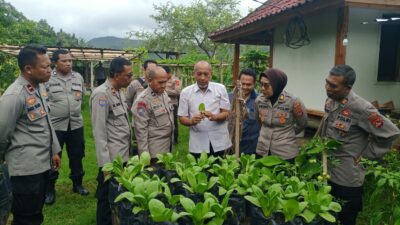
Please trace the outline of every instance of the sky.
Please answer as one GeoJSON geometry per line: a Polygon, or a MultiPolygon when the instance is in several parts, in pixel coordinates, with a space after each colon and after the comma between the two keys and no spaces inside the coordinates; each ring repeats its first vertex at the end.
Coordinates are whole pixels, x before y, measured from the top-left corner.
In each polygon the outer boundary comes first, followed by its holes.
{"type": "MultiPolygon", "coordinates": [[[[95,37],[112,36],[126,38],[129,31],[141,31],[143,30],[150,31],[157,26],[150,15],[154,14],[153,4],[164,4],[168,1],[162,0],[5,0],[13,5],[16,9],[24,14],[28,19],[36,21],[43,19],[58,32],[62,28],[64,32],[73,33],[78,37],[82,38],[87,41],[95,37]]],[[[242,16],[248,15],[249,9],[255,9],[261,4],[253,0],[240,0],[239,10],[242,16]]],[[[191,2],[190,0],[169,0],[176,5],[191,2]]]]}

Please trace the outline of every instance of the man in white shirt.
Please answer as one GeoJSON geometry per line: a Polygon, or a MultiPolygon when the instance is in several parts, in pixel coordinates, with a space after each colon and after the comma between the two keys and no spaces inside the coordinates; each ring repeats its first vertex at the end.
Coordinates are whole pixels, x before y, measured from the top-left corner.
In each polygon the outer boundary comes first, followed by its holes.
{"type": "Polygon", "coordinates": [[[229,98],[225,86],[221,84],[210,82],[212,75],[212,69],[210,64],[205,61],[200,61],[195,64],[193,74],[197,82],[183,89],[180,97],[178,113],[179,119],[182,124],[190,127],[189,151],[197,158],[203,151],[211,155],[218,156],[224,156],[224,151],[232,146],[229,136],[227,119],[230,107],[229,98]],[[204,108],[199,105],[204,105],[204,108]]]}

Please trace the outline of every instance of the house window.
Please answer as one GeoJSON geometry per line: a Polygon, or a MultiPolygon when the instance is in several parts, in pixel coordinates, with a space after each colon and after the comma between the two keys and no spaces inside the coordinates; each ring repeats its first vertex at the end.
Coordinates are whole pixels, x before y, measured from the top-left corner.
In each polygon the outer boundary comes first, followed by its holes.
{"type": "Polygon", "coordinates": [[[400,21],[396,18],[400,18],[400,14],[391,15],[383,15],[382,19],[387,19],[387,21],[381,23],[381,30],[380,49],[379,56],[378,77],[378,81],[383,81],[400,82],[400,21]]]}

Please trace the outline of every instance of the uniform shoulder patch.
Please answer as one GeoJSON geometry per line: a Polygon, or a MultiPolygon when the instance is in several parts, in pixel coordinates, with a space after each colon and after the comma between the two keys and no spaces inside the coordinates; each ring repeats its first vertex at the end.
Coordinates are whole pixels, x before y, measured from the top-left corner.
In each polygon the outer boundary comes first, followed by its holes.
{"type": "Polygon", "coordinates": [[[108,99],[105,97],[100,97],[99,100],[98,104],[100,105],[98,106],[104,107],[108,105],[108,99]]]}
{"type": "Polygon", "coordinates": [[[137,108],[136,110],[138,115],[143,116],[144,116],[146,111],[147,107],[146,103],[143,101],[139,101],[137,104],[137,108]]]}
{"type": "Polygon", "coordinates": [[[371,113],[368,117],[368,119],[372,125],[376,128],[380,128],[384,125],[384,121],[380,114],[376,112],[371,113]]]}
{"type": "Polygon", "coordinates": [[[296,116],[298,117],[303,116],[304,113],[301,105],[299,101],[295,101],[293,105],[295,117],[296,116]]]}

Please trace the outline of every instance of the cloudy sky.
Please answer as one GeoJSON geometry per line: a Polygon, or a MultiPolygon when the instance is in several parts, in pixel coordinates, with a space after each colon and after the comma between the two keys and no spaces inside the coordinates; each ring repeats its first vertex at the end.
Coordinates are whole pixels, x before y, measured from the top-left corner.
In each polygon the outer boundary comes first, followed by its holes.
{"type": "MultiPolygon", "coordinates": [[[[24,14],[27,18],[37,21],[44,18],[57,32],[61,27],[65,32],[74,33],[79,37],[89,40],[95,37],[108,36],[126,37],[126,33],[130,31],[149,30],[157,26],[149,16],[154,13],[153,4],[165,3],[168,1],[160,0],[5,0],[13,5],[16,9],[24,14]]],[[[240,0],[240,11],[243,16],[247,15],[250,9],[254,9],[261,4],[251,0],[240,0]]],[[[186,4],[192,1],[186,0],[169,0],[175,4],[186,4]]]]}

